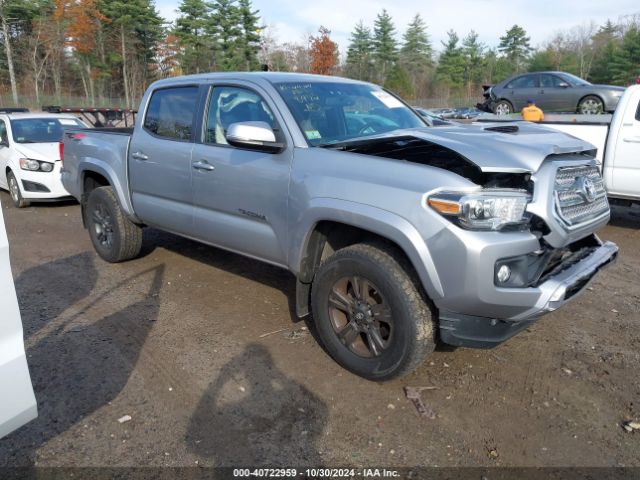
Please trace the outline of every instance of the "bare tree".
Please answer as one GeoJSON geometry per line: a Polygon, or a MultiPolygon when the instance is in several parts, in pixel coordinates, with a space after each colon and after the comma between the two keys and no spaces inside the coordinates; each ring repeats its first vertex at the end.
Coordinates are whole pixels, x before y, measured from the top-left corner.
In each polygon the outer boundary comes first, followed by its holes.
{"type": "Polygon", "coordinates": [[[13,56],[11,42],[11,38],[9,30],[9,24],[7,16],[7,0],[0,0],[0,20],[2,37],[4,41],[5,51],[8,65],[10,81],[14,104],[18,106],[18,96],[16,78],[14,68],[13,56]]]}

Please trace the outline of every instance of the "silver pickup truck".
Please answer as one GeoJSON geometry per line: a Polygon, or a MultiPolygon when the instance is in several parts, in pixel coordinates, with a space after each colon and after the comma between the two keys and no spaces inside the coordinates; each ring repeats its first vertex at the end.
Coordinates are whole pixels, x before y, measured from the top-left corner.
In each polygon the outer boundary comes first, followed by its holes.
{"type": "Polygon", "coordinates": [[[279,73],[222,73],[180,77],[154,82],[144,95],[133,131],[70,129],[65,132],[62,180],[66,189],[81,202],[84,221],[98,254],[109,263],[136,258],[141,248],[143,227],[149,225],[288,269],[297,277],[297,315],[303,317],[312,314],[314,330],[326,351],[342,366],[368,379],[385,380],[411,371],[433,350],[437,339],[452,345],[487,348],[499,344],[578,295],[599,270],[617,257],[617,246],[601,242],[594,232],[608,222],[610,211],[592,144],[529,124],[514,124],[429,127],[406,103],[376,85],[341,78],[279,73]]]}

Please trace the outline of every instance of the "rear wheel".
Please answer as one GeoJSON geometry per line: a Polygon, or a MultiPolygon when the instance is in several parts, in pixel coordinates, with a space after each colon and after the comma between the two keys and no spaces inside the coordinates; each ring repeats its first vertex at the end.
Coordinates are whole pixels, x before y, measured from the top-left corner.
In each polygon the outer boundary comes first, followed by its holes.
{"type": "Polygon", "coordinates": [[[314,323],[320,340],[327,351],[341,366],[365,378],[372,380],[386,380],[406,374],[416,368],[435,347],[435,330],[431,312],[413,276],[411,267],[399,250],[385,245],[358,244],[340,250],[327,259],[318,270],[312,286],[312,303],[314,323]]]}
{"type": "Polygon", "coordinates": [[[578,113],[583,114],[599,114],[604,113],[604,104],[602,100],[598,96],[590,95],[585,97],[579,102],[578,109],[578,113]]]}
{"type": "Polygon", "coordinates": [[[125,216],[111,187],[107,186],[94,189],[89,195],[85,212],[85,223],[88,227],[91,240],[96,251],[107,262],[116,263],[134,258],[139,254],[142,244],[142,228],[134,224],[125,216]]]}
{"type": "Polygon", "coordinates": [[[10,193],[13,203],[16,208],[24,208],[29,206],[30,202],[24,199],[21,193],[18,182],[13,172],[9,171],[7,174],[7,181],[10,193]]]}
{"type": "Polygon", "coordinates": [[[497,115],[508,115],[512,113],[513,113],[514,109],[512,105],[509,101],[505,100],[500,100],[496,105],[494,109],[494,113],[497,115]]]}

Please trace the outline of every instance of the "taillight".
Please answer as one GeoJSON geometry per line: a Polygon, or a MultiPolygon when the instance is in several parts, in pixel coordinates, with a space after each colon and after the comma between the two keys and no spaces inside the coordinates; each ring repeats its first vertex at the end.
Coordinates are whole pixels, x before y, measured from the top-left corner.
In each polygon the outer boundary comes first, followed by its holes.
{"type": "Polygon", "coordinates": [[[59,152],[60,160],[62,163],[63,166],[64,147],[64,143],[63,142],[59,142],[59,152]]]}

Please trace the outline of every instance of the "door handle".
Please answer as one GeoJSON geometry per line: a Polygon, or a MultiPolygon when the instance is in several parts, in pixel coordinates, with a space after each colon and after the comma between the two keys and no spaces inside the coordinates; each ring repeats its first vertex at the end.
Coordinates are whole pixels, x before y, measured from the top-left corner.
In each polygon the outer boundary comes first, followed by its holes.
{"type": "Polygon", "coordinates": [[[194,169],[198,170],[207,171],[211,171],[215,170],[215,166],[214,166],[210,164],[205,160],[201,160],[196,162],[192,165],[194,169]]]}
{"type": "Polygon", "coordinates": [[[633,137],[627,137],[623,139],[624,142],[633,143],[640,143],[640,136],[635,136],[633,137]]]}
{"type": "Polygon", "coordinates": [[[149,157],[145,154],[139,151],[131,154],[132,158],[133,158],[137,160],[145,161],[149,159],[149,157]]]}

